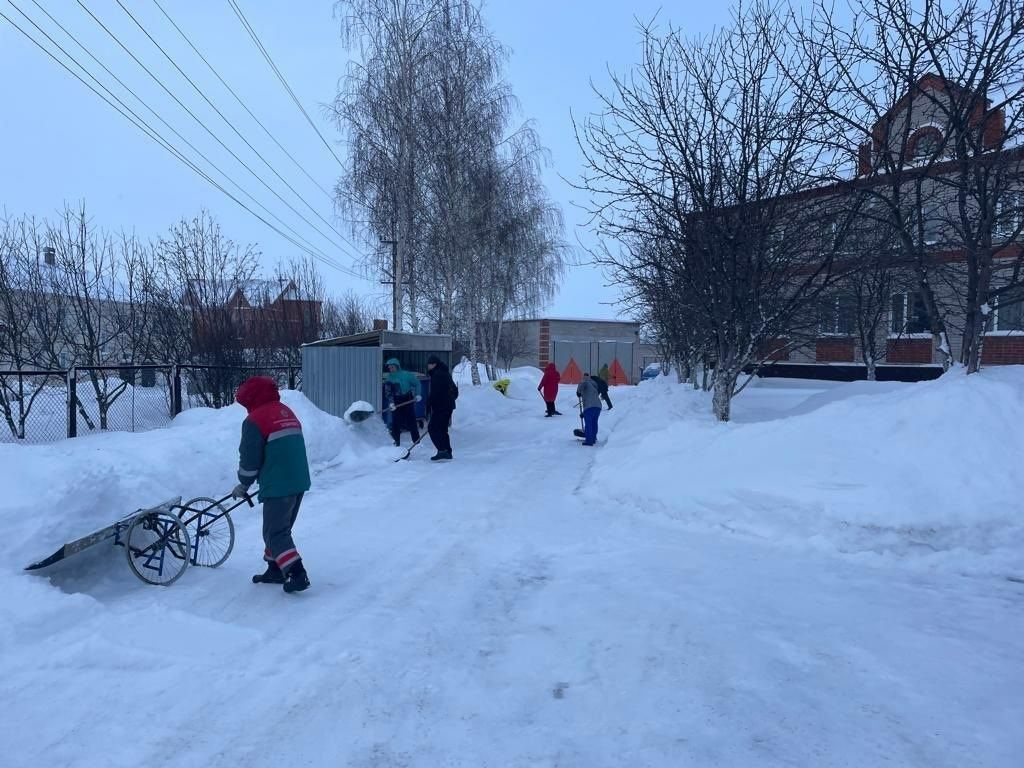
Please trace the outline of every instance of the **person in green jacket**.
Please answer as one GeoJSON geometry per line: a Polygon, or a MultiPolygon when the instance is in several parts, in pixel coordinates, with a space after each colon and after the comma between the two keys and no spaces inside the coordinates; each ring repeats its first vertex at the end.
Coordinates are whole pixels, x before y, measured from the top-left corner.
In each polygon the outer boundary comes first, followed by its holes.
{"type": "Polygon", "coordinates": [[[399,446],[402,431],[409,431],[414,443],[419,441],[420,437],[415,412],[415,402],[419,401],[420,381],[414,372],[402,370],[398,358],[389,358],[386,363],[388,371],[387,380],[390,391],[391,433],[395,446],[399,446]]]}
{"type": "Polygon", "coordinates": [[[292,531],[304,493],[309,490],[311,483],[306,450],[301,424],[290,408],[280,402],[280,393],[274,380],[266,377],[253,377],[246,380],[237,390],[236,401],[247,409],[248,414],[243,423],[239,453],[238,485],[232,490],[232,496],[240,499],[248,496],[250,485],[259,481],[258,498],[263,505],[263,525],[265,573],[252,576],[253,583],[283,584],[284,591],[289,593],[302,591],[309,587],[309,579],[292,537],[292,531]]]}

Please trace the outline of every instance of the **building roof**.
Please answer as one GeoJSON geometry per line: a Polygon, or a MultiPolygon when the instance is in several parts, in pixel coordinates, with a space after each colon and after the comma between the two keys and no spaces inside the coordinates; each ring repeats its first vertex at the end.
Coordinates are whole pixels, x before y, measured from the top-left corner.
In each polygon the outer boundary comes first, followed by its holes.
{"type": "Polygon", "coordinates": [[[450,352],[452,348],[452,336],[438,334],[422,334],[382,330],[378,330],[359,334],[326,339],[301,345],[305,347],[332,347],[336,346],[355,347],[378,347],[385,349],[438,352],[450,352]]]}
{"type": "Polygon", "coordinates": [[[558,322],[580,322],[604,324],[614,324],[641,325],[639,321],[627,319],[594,318],[578,317],[562,317],[546,316],[544,317],[513,319],[505,322],[537,322],[541,321],[558,322]]]}

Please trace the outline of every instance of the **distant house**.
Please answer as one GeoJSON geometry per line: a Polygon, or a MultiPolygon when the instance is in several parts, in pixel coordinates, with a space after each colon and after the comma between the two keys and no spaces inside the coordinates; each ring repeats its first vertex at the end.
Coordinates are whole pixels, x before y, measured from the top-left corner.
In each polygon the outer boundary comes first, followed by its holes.
{"type": "Polygon", "coordinates": [[[274,348],[296,348],[319,337],[322,323],[322,302],[303,298],[293,279],[257,280],[219,284],[209,281],[192,281],[185,291],[184,300],[192,310],[198,339],[206,338],[211,344],[229,341],[224,337],[230,333],[234,342],[244,348],[267,346],[274,348]]]}

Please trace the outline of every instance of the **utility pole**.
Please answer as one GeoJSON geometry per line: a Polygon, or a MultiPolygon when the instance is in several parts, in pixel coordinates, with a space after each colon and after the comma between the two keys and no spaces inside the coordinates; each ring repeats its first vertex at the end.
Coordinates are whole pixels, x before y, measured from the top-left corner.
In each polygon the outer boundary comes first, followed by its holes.
{"type": "Polygon", "coordinates": [[[392,259],[391,280],[382,280],[381,284],[392,284],[393,331],[402,331],[402,310],[401,293],[403,284],[402,277],[402,268],[398,246],[398,240],[388,240],[381,238],[379,242],[383,245],[392,245],[392,259]]]}

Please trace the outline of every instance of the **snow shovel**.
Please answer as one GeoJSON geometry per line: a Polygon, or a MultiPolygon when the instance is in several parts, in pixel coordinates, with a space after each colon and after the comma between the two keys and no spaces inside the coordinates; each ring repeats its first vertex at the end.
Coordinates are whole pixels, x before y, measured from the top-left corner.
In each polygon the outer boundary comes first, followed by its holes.
{"type": "Polygon", "coordinates": [[[413,450],[427,435],[427,433],[423,433],[419,439],[412,443],[408,450],[401,456],[394,460],[394,464],[402,460],[408,459],[411,454],[413,450]]]}
{"type": "Polygon", "coordinates": [[[579,415],[581,423],[581,428],[576,429],[572,430],[575,437],[585,439],[585,433],[584,429],[585,425],[583,414],[582,401],[581,399],[577,404],[579,408],[579,415]]]}

